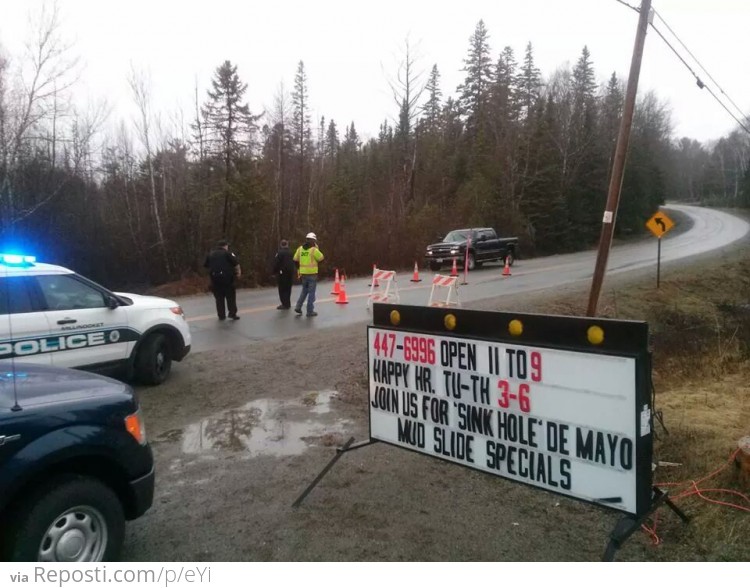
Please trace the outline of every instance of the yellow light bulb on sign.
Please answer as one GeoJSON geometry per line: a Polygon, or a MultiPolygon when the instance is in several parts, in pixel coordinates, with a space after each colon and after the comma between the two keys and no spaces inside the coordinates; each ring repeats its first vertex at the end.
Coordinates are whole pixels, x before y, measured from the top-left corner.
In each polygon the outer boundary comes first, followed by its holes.
{"type": "Polygon", "coordinates": [[[390,320],[392,325],[397,326],[400,324],[401,317],[399,311],[395,310],[392,310],[390,314],[390,320]]]}
{"type": "Polygon", "coordinates": [[[589,342],[594,345],[600,345],[604,340],[604,331],[598,326],[595,325],[588,328],[587,333],[587,337],[589,342]]]}
{"type": "Polygon", "coordinates": [[[455,315],[451,314],[449,314],[445,316],[444,320],[444,324],[447,330],[454,330],[456,326],[457,322],[455,315]]]}
{"type": "Polygon", "coordinates": [[[523,332],[523,323],[519,320],[515,319],[510,321],[508,328],[509,333],[513,336],[520,336],[523,332]]]}

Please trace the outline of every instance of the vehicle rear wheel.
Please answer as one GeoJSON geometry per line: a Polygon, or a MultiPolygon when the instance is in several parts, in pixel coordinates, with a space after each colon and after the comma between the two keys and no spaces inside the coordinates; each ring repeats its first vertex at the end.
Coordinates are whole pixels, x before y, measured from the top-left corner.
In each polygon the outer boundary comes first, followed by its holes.
{"type": "Polygon", "coordinates": [[[505,261],[506,260],[509,266],[513,266],[515,260],[514,255],[512,251],[509,251],[506,255],[505,261]]]}
{"type": "Polygon", "coordinates": [[[441,264],[434,262],[430,261],[432,262],[429,262],[429,266],[431,270],[436,272],[440,271],[441,267],[441,264]]]}
{"type": "Polygon", "coordinates": [[[468,269],[469,271],[473,271],[477,266],[476,267],[476,262],[474,254],[470,253],[468,255],[468,269]]]}
{"type": "Polygon", "coordinates": [[[91,562],[110,561],[118,558],[124,537],[125,519],[123,509],[118,497],[112,489],[95,478],[80,476],[53,479],[21,504],[16,510],[18,514],[8,530],[7,541],[7,556],[13,561],[91,562]]]}
{"type": "Polygon", "coordinates": [[[166,336],[160,333],[156,333],[149,336],[147,340],[143,342],[137,355],[135,368],[137,378],[145,384],[156,385],[163,383],[169,375],[171,370],[172,357],[166,336]]]}

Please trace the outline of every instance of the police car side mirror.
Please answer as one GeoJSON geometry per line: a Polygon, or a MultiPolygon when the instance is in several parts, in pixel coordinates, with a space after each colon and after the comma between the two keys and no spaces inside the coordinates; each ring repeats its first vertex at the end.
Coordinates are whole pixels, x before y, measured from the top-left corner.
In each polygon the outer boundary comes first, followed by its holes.
{"type": "Polygon", "coordinates": [[[116,308],[120,305],[119,301],[115,296],[109,295],[107,297],[107,307],[112,310],[116,308]]]}

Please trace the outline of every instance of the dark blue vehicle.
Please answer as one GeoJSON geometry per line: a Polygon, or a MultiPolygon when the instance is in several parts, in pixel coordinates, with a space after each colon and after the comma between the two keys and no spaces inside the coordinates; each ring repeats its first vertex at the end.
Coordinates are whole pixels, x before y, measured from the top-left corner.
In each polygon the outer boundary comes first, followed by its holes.
{"type": "Polygon", "coordinates": [[[127,384],[105,377],[71,369],[3,361],[0,365],[0,551],[4,559],[18,561],[109,561],[118,559],[124,535],[125,521],[139,517],[151,507],[154,491],[154,467],[151,449],[146,440],[145,428],[134,391],[127,384]]]}

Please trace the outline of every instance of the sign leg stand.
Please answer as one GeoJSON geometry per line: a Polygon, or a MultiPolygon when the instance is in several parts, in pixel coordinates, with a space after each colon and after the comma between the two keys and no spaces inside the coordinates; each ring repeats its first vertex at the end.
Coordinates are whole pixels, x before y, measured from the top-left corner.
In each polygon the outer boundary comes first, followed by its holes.
{"type": "Polygon", "coordinates": [[[687,525],[690,520],[686,514],[670,500],[666,493],[654,486],[653,491],[654,498],[650,510],[639,518],[627,517],[623,517],[616,524],[614,530],[610,533],[610,538],[601,561],[614,561],[616,551],[621,548],[627,539],[640,528],[643,523],[664,503],[687,525]]]}
{"type": "Polygon", "coordinates": [[[379,442],[373,439],[354,444],[354,437],[350,437],[348,441],[343,446],[336,448],[336,453],[330,461],[307,488],[302,493],[291,506],[298,507],[307,496],[311,492],[345,452],[352,451],[379,442]]]}

